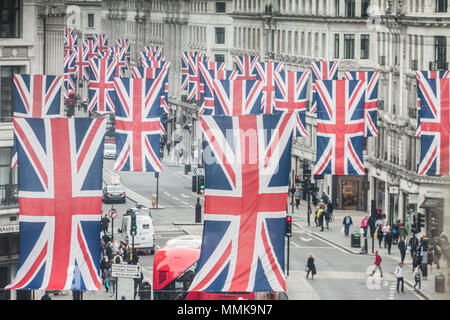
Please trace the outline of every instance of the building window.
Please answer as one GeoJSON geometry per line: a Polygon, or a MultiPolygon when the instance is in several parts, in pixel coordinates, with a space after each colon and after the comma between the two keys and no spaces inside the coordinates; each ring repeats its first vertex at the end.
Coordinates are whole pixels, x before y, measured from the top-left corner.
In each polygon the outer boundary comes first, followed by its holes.
{"type": "Polygon", "coordinates": [[[94,26],[94,14],[88,14],[88,27],[93,28],[94,26]]]}
{"type": "Polygon", "coordinates": [[[12,122],[13,110],[13,73],[20,73],[20,66],[1,66],[0,69],[0,122],[12,122]]]}
{"type": "Polygon", "coordinates": [[[346,0],[345,3],[345,16],[349,18],[351,18],[355,17],[355,1],[353,0],[346,0]]]}
{"type": "Polygon", "coordinates": [[[216,27],[215,30],[216,40],[216,44],[225,44],[225,28],[223,27],[216,27]]]}
{"type": "Polygon", "coordinates": [[[369,35],[365,34],[363,35],[361,35],[361,47],[360,58],[363,59],[369,59],[369,45],[370,47],[369,40],[369,35]]]}
{"type": "Polygon", "coordinates": [[[370,5],[370,0],[362,0],[361,5],[361,17],[368,17],[368,9],[370,5]]]}
{"type": "Polygon", "coordinates": [[[225,62],[225,55],[223,54],[215,54],[215,62],[221,63],[225,62]]]}
{"type": "Polygon", "coordinates": [[[224,2],[216,2],[216,13],[225,13],[226,11],[226,3],[224,2]]]}
{"type": "Polygon", "coordinates": [[[17,192],[17,168],[11,168],[11,147],[7,147],[5,148],[0,148],[0,205],[15,205],[18,203],[17,192]]]}
{"type": "Polygon", "coordinates": [[[334,57],[335,59],[339,59],[340,42],[340,36],[339,34],[335,34],[335,38],[334,53],[334,57]]]}
{"type": "Polygon", "coordinates": [[[354,59],[354,48],[355,36],[352,34],[345,34],[344,37],[344,59],[354,59]]]}
{"type": "Polygon", "coordinates": [[[335,15],[336,17],[340,16],[340,0],[335,0],[335,15]]]}
{"type": "Polygon", "coordinates": [[[20,0],[2,0],[0,3],[0,38],[20,38],[20,0]]]}
{"type": "Polygon", "coordinates": [[[444,36],[435,36],[435,61],[437,64],[437,68],[440,69],[446,69],[446,59],[447,61],[446,54],[446,37],[444,36]]]}
{"type": "Polygon", "coordinates": [[[447,12],[448,4],[448,0],[436,0],[436,12],[447,12]]]}

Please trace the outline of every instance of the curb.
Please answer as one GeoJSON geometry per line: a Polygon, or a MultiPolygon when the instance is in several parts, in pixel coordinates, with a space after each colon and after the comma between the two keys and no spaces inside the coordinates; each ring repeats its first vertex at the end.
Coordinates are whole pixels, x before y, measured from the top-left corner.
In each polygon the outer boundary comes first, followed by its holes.
{"type": "MultiPolygon", "coordinates": [[[[315,236],[326,242],[331,243],[336,246],[347,252],[351,254],[360,255],[361,253],[355,251],[347,248],[346,247],[331,240],[327,239],[322,236],[308,230],[294,222],[293,221],[293,225],[302,230],[313,236],[315,236]]],[[[419,290],[417,290],[413,289],[414,285],[409,281],[411,280],[404,279],[405,284],[409,285],[414,292],[416,294],[420,296],[426,300],[434,300],[426,294],[419,290]]],[[[369,254],[369,253],[366,255],[373,256],[373,254],[369,254]]],[[[389,258],[393,259],[392,257],[389,258]]]]}

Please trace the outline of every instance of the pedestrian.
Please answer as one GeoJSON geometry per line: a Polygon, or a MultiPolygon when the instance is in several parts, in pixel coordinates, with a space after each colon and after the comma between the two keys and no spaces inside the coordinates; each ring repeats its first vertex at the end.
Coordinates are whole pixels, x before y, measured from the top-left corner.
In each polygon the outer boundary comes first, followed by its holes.
{"type": "Polygon", "coordinates": [[[382,258],[381,260],[380,254],[379,256],[377,249],[375,252],[375,259],[374,264],[375,266],[373,271],[371,275],[369,276],[373,276],[376,270],[378,269],[380,272],[380,276],[383,277],[381,266],[382,258]]]}
{"type": "Polygon", "coordinates": [[[389,256],[390,255],[392,243],[393,241],[393,235],[391,230],[389,230],[386,235],[385,238],[385,246],[387,246],[388,252],[389,256]]]}
{"type": "Polygon", "coordinates": [[[347,238],[349,235],[349,231],[350,227],[353,223],[352,222],[352,218],[351,218],[349,213],[347,213],[343,220],[344,229],[345,235],[347,238]]]}
{"type": "Polygon", "coordinates": [[[421,270],[420,265],[415,267],[413,275],[415,283],[414,288],[415,290],[416,288],[417,284],[418,286],[420,291],[421,287],[422,274],[421,270]]]}
{"type": "Polygon", "coordinates": [[[113,260],[112,260],[114,264],[122,264],[123,261],[122,258],[118,252],[117,252],[113,258],[113,260]]]}
{"type": "Polygon", "coordinates": [[[329,223],[331,220],[331,214],[330,214],[328,205],[326,205],[325,213],[324,218],[326,223],[326,227],[328,231],[329,229],[329,223]]]}
{"type": "Polygon", "coordinates": [[[106,246],[106,255],[108,259],[108,262],[112,261],[112,259],[114,256],[112,248],[113,246],[112,242],[108,242],[106,246]]]}
{"type": "Polygon", "coordinates": [[[440,269],[440,264],[439,266],[440,259],[442,255],[442,250],[440,245],[439,244],[435,244],[433,247],[434,253],[433,251],[434,262],[437,266],[437,269],[440,269]]]}
{"type": "Polygon", "coordinates": [[[361,224],[361,228],[363,231],[364,237],[367,237],[368,222],[368,218],[366,215],[362,220],[361,224]]]}
{"type": "Polygon", "coordinates": [[[156,206],[157,201],[157,197],[156,194],[153,194],[152,197],[152,205],[154,209],[156,206]]]}
{"type": "Polygon", "coordinates": [[[410,247],[411,251],[411,258],[414,258],[415,254],[416,254],[419,242],[415,234],[413,234],[413,235],[410,239],[408,245],[410,247]]]}
{"type": "Polygon", "coordinates": [[[329,216],[329,220],[332,222],[334,220],[333,215],[334,206],[331,200],[329,200],[327,206],[327,212],[329,216]]]}
{"type": "Polygon", "coordinates": [[[408,232],[404,224],[403,223],[399,226],[399,230],[398,235],[400,240],[403,236],[406,241],[407,235],[408,237],[408,232]]]}
{"type": "Polygon", "coordinates": [[[407,249],[407,245],[404,237],[402,237],[398,244],[398,247],[400,251],[401,257],[401,261],[403,265],[404,261],[406,254],[407,249]]]}
{"type": "Polygon", "coordinates": [[[295,193],[294,191],[294,195],[296,207],[297,210],[299,208],[300,200],[300,195],[301,197],[300,190],[301,190],[299,186],[297,186],[295,193]]]}
{"type": "Polygon", "coordinates": [[[381,245],[383,241],[383,236],[382,225],[378,225],[377,229],[376,234],[379,244],[379,248],[381,248],[381,245]]]}
{"type": "Polygon", "coordinates": [[[386,224],[382,227],[384,242],[384,248],[388,247],[387,246],[386,240],[386,236],[390,230],[390,227],[388,223],[386,221],[386,224]]]}
{"type": "Polygon", "coordinates": [[[431,247],[429,247],[427,251],[427,263],[430,267],[430,271],[432,272],[432,265],[434,260],[433,257],[433,252],[431,247]]]}
{"type": "Polygon", "coordinates": [[[102,279],[103,284],[105,284],[106,276],[107,278],[107,273],[109,265],[107,261],[106,262],[106,257],[103,257],[102,261],[101,259],[100,267],[102,279]]]}
{"type": "Polygon", "coordinates": [[[108,232],[108,228],[109,226],[110,220],[107,216],[107,214],[105,214],[103,218],[101,220],[101,224],[103,233],[106,234],[108,232]]]}
{"type": "Polygon", "coordinates": [[[319,204],[318,217],[319,227],[321,228],[320,232],[323,232],[324,230],[324,220],[325,210],[325,206],[324,202],[321,201],[319,204]]]}
{"type": "Polygon", "coordinates": [[[397,279],[397,292],[399,292],[399,287],[401,281],[401,290],[403,294],[404,292],[404,286],[403,269],[403,263],[401,262],[400,261],[394,273],[396,275],[397,279]]]}
{"type": "Polygon", "coordinates": [[[312,278],[313,281],[313,278],[316,273],[316,268],[314,262],[314,258],[312,254],[310,254],[307,261],[306,272],[307,270],[306,278],[308,278],[310,272],[311,272],[312,278]]]}
{"type": "Polygon", "coordinates": [[[399,220],[393,225],[392,232],[392,244],[396,245],[398,241],[398,233],[400,222],[400,220],[399,220]]]}
{"type": "Polygon", "coordinates": [[[143,274],[141,270],[140,275],[140,277],[138,278],[133,278],[134,282],[134,294],[133,299],[135,300],[139,290],[140,293],[140,290],[143,279],[143,274]]]}
{"type": "Polygon", "coordinates": [[[112,297],[116,290],[116,278],[112,276],[112,267],[113,261],[111,261],[109,265],[110,265],[108,270],[107,283],[108,283],[107,292],[109,291],[110,293],[110,297],[111,295],[112,297]]]}
{"type": "Polygon", "coordinates": [[[52,300],[50,296],[48,291],[45,291],[45,293],[41,298],[41,300],[52,300]]]}

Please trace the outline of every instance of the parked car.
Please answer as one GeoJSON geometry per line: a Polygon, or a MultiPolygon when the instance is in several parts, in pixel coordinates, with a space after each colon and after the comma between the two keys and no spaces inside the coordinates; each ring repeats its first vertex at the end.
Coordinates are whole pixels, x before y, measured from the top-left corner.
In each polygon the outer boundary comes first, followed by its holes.
{"type": "Polygon", "coordinates": [[[105,187],[104,186],[102,197],[103,202],[106,203],[115,202],[119,202],[126,203],[126,195],[124,189],[119,185],[109,185],[105,187]]]}
{"type": "Polygon", "coordinates": [[[107,159],[115,159],[116,157],[116,145],[114,144],[105,144],[104,147],[104,158],[107,159]]]}

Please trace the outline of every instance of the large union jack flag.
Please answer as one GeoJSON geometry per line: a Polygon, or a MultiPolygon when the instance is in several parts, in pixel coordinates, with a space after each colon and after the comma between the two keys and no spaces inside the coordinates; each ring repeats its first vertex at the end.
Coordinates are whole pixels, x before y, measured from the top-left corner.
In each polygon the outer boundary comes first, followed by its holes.
{"type": "Polygon", "coordinates": [[[313,174],[357,175],[361,175],[365,174],[362,152],[362,146],[364,130],[364,112],[365,90],[365,81],[350,80],[327,80],[323,81],[316,81],[317,97],[317,158],[313,174]]]}
{"type": "Polygon", "coordinates": [[[258,114],[262,113],[261,107],[262,91],[262,80],[221,80],[213,79],[214,91],[214,115],[238,116],[241,115],[258,114]]]}
{"type": "Polygon", "coordinates": [[[90,64],[89,99],[88,109],[93,112],[96,112],[100,114],[110,113],[114,113],[115,109],[114,98],[115,100],[115,93],[113,80],[115,76],[116,72],[117,60],[109,57],[105,57],[101,58],[94,58],[89,61],[90,64]]]}
{"type": "Polygon", "coordinates": [[[214,90],[213,79],[225,79],[228,72],[225,68],[226,66],[224,62],[210,62],[200,62],[199,67],[200,77],[200,81],[204,89],[201,93],[199,114],[212,114],[214,110],[214,90]]]}
{"type": "Polygon", "coordinates": [[[338,80],[338,71],[339,61],[314,61],[310,63],[312,74],[312,91],[311,108],[311,112],[316,112],[317,108],[317,103],[316,86],[315,82],[318,80],[338,80]]]}
{"type": "Polygon", "coordinates": [[[74,47],[77,43],[77,41],[78,35],[77,35],[74,33],[72,28],[66,27],[64,29],[64,49],[65,53],[66,51],[70,52],[74,47]]]}
{"type": "Polygon", "coordinates": [[[237,80],[262,80],[262,77],[258,70],[257,65],[259,61],[259,56],[235,56],[235,65],[237,72],[237,80]]]}
{"type": "Polygon", "coordinates": [[[19,202],[20,246],[19,259],[15,278],[7,288],[12,289],[81,290],[101,290],[101,280],[99,272],[100,252],[100,222],[102,210],[101,189],[102,189],[103,139],[105,132],[105,119],[56,119],[16,118],[14,122],[18,153],[19,167],[19,202]]]}
{"type": "Polygon", "coordinates": [[[450,71],[448,70],[437,70],[433,71],[416,71],[416,78],[417,80],[422,79],[435,79],[446,78],[450,78],[450,71]]]}
{"type": "Polygon", "coordinates": [[[74,74],[76,79],[81,80],[89,80],[89,48],[84,46],[76,46],[74,49],[75,54],[74,61],[75,72],[74,74]]]}
{"type": "Polygon", "coordinates": [[[201,116],[200,120],[204,139],[203,148],[210,150],[211,158],[205,161],[206,190],[205,195],[203,240],[195,277],[189,291],[245,292],[286,291],[284,268],[284,246],[286,207],[292,138],[293,122],[291,117],[285,113],[271,115],[265,114],[234,117],[212,116],[201,116]]]}
{"type": "Polygon", "coordinates": [[[294,134],[297,136],[307,136],[306,125],[306,95],[309,76],[309,72],[279,71],[274,76],[276,85],[276,89],[274,98],[275,106],[274,112],[278,112],[278,111],[290,113],[295,119],[295,130],[294,134]]]}
{"type": "Polygon", "coordinates": [[[344,75],[347,80],[361,80],[366,82],[365,105],[365,131],[364,136],[367,137],[374,136],[378,136],[377,119],[378,95],[378,90],[379,72],[344,72],[344,75]]]}
{"type": "Polygon", "coordinates": [[[256,68],[260,76],[263,81],[262,90],[262,113],[269,114],[273,113],[275,106],[275,98],[276,86],[277,84],[275,80],[276,74],[277,73],[283,70],[284,64],[283,62],[266,62],[262,63],[257,63],[256,68]]]}
{"type": "Polygon", "coordinates": [[[421,130],[420,134],[421,140],[421,159],[418,172],[421,175],[446,175],[450,173],[449,156],[450,132],[450,78],[436,79],[432,79],[420,78],[418,82],[418,96],[420,100],[419,118],[421,130]]]}
{"type": "Polygon", "coordinates": [[[200,55],[196,55],[193,59],[189,60],[192,62],[189,65],[189,73],[188,94],[187,99],[190,100],[201,101],[203,95],[205,90],[204,84],[201,78],[200,63],[209,63],[209,57],[204,57],[200,55]]]}
{"type": "Polygon", "coordinates": [[[188,52],[181,52],[181,86],[179,90],[184,91],[188,90],[189,78],[189,68],[193,66],[192,65],[194,62],[194,58],[201,53],[197,52],[190,51],[188,52]]]}
{"type": "Polygon", "coordinates": [[[161,113],[160,104],[162,93],[163,79],[123,78],[114,78],[114,85],[117,92],[117,100],[115,117],[116,135],[117,155],[114,170],[119,171],[141,171],[162,172],[162,167],[160,160],[160,135],[166,133],[161,123],[161,113]]]}

